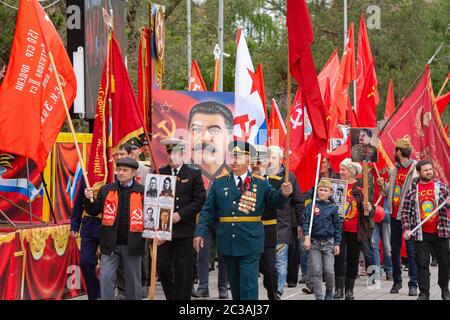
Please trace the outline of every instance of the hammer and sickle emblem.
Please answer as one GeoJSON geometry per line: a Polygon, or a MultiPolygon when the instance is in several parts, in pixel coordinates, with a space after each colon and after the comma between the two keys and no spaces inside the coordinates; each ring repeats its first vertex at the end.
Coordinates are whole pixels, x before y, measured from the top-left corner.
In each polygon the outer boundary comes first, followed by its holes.
{"type": "Polygon", "coordinates": [[[132,213],[132,218],[130,219],[135,220],[141,220],[142,218],[142,210],[140,209],[135,209],[132,213]]]}
{"type": "Polygon", "coordinates": [[[163,138],[161,139],[172,137],[174,136],[176,129],[176,124],[174,120],[170,117],[169,118],[171,125],[171,131],[167,126],[167,120],[164,120],[160,121],[157,125],[157,129],[160,131],[153,136],[154,138],[161,137],[163,138]]]}
{"type": "Polygon", "coordinates": [[[291,115],[290,120],[293,126],[292,128],[295,129],[303,124],[303,120],[301,119],[303,112],[301,106],[298,104],[297,103],[295,110],[297,112],[297,116],[295,121],[291,115]],[[297,107],[298,106],[300,107],[297,107]]]}
{"type": "Polygon", "coordinates": [[[107,214],[113,214],[116,210],[116,206],[113,204],[107,204],[106,206],[106,210],[105,210],[107,214]]]}
{"type": "Polygon", "coordinates": [[[234,138],[241,138],[245,140],[246,141],[248,140],[252,133],[252,127],[257,124],[255,119],[250,120],[247,113],[243,115],[235,117],[233,125],[236,126],[237,124],[240,128],[242,134],[243,135],[239,136],[234,135],[234,138]]]}

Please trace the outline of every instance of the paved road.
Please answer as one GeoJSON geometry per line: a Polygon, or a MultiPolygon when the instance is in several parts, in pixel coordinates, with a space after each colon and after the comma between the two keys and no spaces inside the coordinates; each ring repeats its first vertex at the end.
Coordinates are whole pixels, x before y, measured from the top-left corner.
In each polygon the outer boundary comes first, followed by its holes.
{"type": "MultiPolygon", "coordinates": [[[[384,280],[384,276],[381,280],[379,288],[370,288],[366,285],[368,278],[367,276],[360,276],[357,280],[355,284],[354,294],[356,299],[363,300],[414,300],[418,297],[412,297],[408,296],[408,282],[407,271],[403,271],[403,288],[401,289],[399,294],[390,294],[390,290],[392,286],[393,282],[384,280]]],[[[286,287],[282,299],[285,300],[314,300],[314,294],[307,295],[300,290],[305,286],[303,284],[299,284],[294,288],[290,288],[286,287]]],[[[437,283],[438,279],[438,267],[430,267],[431,277],[430,281],[431,289],[430,300],[441,300],[441,292],[437,283]]],[[[210,282],[209,284],[210,298],[201,298],[209,300],[214,299],[218,299],[217,280],[217,267],[215,270],[210,272],[210,282]]],[[[267,295],[262,283],[262,275],[259,279],[259,300],[267,300],[267,295]]],[[[157,284],[155,294],[155,300],[165,300],[165,298],[160,284],[158,281],[157,284]]],[[[75,299],[86,300],[87,296],[82,296],[75,299]]],[[[194,298],[192,300],[200,300],[200,298],[194,298]]]]}

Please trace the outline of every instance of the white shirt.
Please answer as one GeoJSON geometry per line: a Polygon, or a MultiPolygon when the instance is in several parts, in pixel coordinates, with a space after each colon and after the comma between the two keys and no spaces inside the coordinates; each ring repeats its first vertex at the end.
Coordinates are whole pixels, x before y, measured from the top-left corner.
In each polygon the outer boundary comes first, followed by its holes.
{"type": "Polygon", "coordinates": [[[171,168],[171,171],[172,175],[175,175],[174,172],[175,174],[174,170],[176,169],[177,170],[177,175],[178,175],[180,171],[182,166],[183,166],[183,163],[177,168],[174,169],[174,168],[171,168]]]}
{"type": "MultiPolygon", "coordinates": [[[[243,184],[248,174],[248,171],[244,171],[246,172],[240,176],[242,180],[242,184],[243,184]]],[[[235,182],[236,186],[238,186],[239,180],[239,176],[237,176],[233,174],[233,175],[235,182]]]]}

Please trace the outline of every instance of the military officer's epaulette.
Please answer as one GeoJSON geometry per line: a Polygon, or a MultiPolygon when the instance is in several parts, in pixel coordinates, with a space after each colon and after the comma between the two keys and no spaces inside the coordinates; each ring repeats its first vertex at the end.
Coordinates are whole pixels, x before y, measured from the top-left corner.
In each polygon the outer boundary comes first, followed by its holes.
{"type": "Polygon", "coordinates": [[[201,169],[197,166],[193,164],[187,164],[187,167],[193,170],[199,170],[201,169]]]}
{"type": "Polygon", "coordinates": [[[262,176],[254,174],[252,174],[252,177],[262,180],[264,180],[266,179],[262,176]]]}
{"type": "Polygon", "coordinates": [[[230,174],[227,172],[223,172],[223,173],[215,178],[216,180],[226,177],[230,177],[230,174]]]}
{"type": "Polygon", "coordinates": [[[271,179],[278,180],[278,181],[283,179],[284,178],[276,175],[270,175],[269,178],[271,179]]]}

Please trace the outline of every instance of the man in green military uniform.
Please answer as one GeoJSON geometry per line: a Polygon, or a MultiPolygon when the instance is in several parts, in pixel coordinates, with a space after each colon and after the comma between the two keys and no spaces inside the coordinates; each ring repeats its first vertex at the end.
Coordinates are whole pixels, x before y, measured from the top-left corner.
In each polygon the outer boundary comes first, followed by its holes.
{"type": "Polygon", "coordinates": [[[377,148],[370,144],[370,140],[372,139],[373,134],[371,130],[365,128],[360,130],[359,137],[359,143],[353,146],[351,150],[352,157],[352,161],[357,162],[377,162],[377,148]]]}
{"type": "Polygon", "coordinates": [[[292,192],[292,184],[283,182],[281,189],[277,191],[261,176],[251,174],[248,170],[250,163],[250,156],[254,156],[256,150],[248,142],[240,141],[232,141],[228,147],[232,157],[230,167],[232,173],[217,177],[211,187],[206,201],[202,209],[197,226],[193,243],[195,250],[199,250],[203,245],[204,238],[209,227],[219,218],[219,225],[217,231],[217,247],[218,253],[224,255],[232,294],[234,300],[258,300],[258,273],[260,257],[264,250],[264,230],[261,219],[265,206],[269,205],[274,208],[281,208],[287,203],[292,192]]]}

